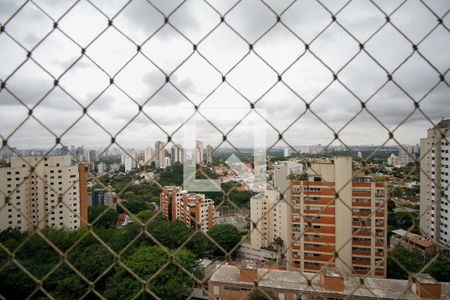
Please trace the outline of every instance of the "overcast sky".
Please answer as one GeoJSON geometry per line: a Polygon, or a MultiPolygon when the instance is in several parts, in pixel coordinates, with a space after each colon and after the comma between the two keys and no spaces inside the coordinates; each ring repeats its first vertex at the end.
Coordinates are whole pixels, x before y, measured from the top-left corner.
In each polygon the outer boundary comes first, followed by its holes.
{"type": "MultiPolygon", "coordinates": [[[[202,1],[151,1],[106,0],[76,1],[62,0],[35,0],[24,5],[20,0],[0,0],[0,23],[5,27],[0,36],[0,78],[7,86],[0,91],[0,139],[7,139],[10,146],[22,148],[50,148],[59,135],[63,144],[99,148],[109,145],[112,136],[125,148],[143,148],[159,140],[167,140],[168,133],[177,144],[182,142],[183,130],[172,133],[191,117],[196,104],[203,116],[225,133],[251,110],[251,105],[267,119],[267,141],[271,146],[278,138],[278,130],[289,144],[294,146],[332,143],[334,134],[326,124],[337,132],[344,143],[349,145],[384,144],[388,137],[388,132],[404,122],[393,134],[400,143],[415,144],[426,134],[426,130],[443,117],[450,117],[450,31],[450,0],[425,1],[429,9],[419,1],[374,1],[378,6],[362,0],[352,2],[332,0],[311,1],[305,0],[295,2],[276,0],[262,2],[247,0],[238,3],[230,0],[202,1]],[[362,109],[360,100],[364,102],[373,115],[362,109]],[[388,82],[387,72],[391,73],[395,82],[388,82]],[[421,111],[415,109],[414,101],[419,102],[421,111]],[[413,44],[418,45],[418,51],[413,51],[413,44]],[[87,115],[83,115],[83,107],[87,107],[87,115]],[[385,23],[388,14],[392,23],[385,23]],[[27,59],[27,51],[31,51],[31,58],[27,59]],[[444,75],[445,81],[440,81],[440,74],[444,75]],[[31,108],[33,117],[27,117],[31,108]],[[86,48],[84,56],[80,48],[86,48]]],[[[222,133],[197,115],[190,123],[197,119],[197,138],[217,146],[222,140],[222,133]]],[[[241,124],[227,136],[235,146],[251,146],[251,127],[241,124]]]]}

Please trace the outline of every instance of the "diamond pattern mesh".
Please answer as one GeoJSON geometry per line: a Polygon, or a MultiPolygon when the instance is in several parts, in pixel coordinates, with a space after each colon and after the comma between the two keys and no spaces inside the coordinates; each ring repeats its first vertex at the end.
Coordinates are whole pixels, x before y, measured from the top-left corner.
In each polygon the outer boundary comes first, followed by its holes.
{"type": "MultiPolygon", "coordinates": [[[[243,115],[230,127],[217,124],[214,116],[201,110],[233,99],[231,106],[259,115],[269,127],[269,152],[282,145],[301,158],[306,156],[296,147],[313,139],[322,144],[321,153],[333,151],[337,147],[354,154],[353,143],[377,145],[362,159],[359,171],[373,173],[372,159],[382,152],[385,146],[394,144],[405,150],[403,138],[414,131],[413,121],[420,120],[423,130],[437,125],[436,108],[448,118],[449,75],[449,6],[443,1],[262,1],[158,1],[148,0],[110,1],[28,1],[1,2],[0,45],[2,127],[0,131],[1,151],[18,152],[17,147],[36,137],[50,152],[79,140],[94,143],[102,140],[103,151],[96,158],[116,148],[132,157],[128,146],[135,141],[163,141],[167,147],[180,143],[180,132],[193,116],[200,115],[217,138],[214,152],[227,145],[246,157],[236,141],[242,133],[239,128],[248,114],[243,115]],[[170,119],[172,103],[183,108],[182,118],[170,119]],[[54,106],[63,107],[63,122],[54,120],[54,106]],[[151,127],[152,137],[137,134],[143,125],[151,127]],[[121,107],[120,116],[106,113],[111,106],[121,107]],[[280,106],[291,111],[285,118],[276,114],[280,106]],[[414,28],[406,21],[412,16],[418,18],[414,28]],[[338,111],[339,117],[329,113],[329,106],[338,111]]],[[[204,252],[203,257],[213,258],[218,253],[226,261],[239,261],[238,247],[250,239],[251,232],[247,231],[237,244],[228,247],[218,244],[214,237],[198,228],[190,231],[165,226],[160,211],[147,218],[119,201],[118,208],[128,214],[135,224],[131,228],[111,236],[97,226],[108,221],[111,211],[104,208],[95,218],[81,221],[85,228],[72,232],[65,232],[36,226],[25,234],[15,231],[5,231],[0,234],[0,278],[20,290],[23,298],[32,299],[98,298],[102,299],[149,298],[161,299],[194,298],[196,286],[205,296],[209,293],[204,284],[208,277],[193,255],[204,242],[217,250],[204,252]],[[31,264],[33,253],[45,247],[52,256],[42,258],[42,265],[31,264]],[[112,282],[121,282],[111,289],[112,282]],[[186,294],[175,294],[182,289],[186,294]]],[[[439,246],[437,254],[417,270],[410,270],[394,251],[385,246],[390,258],[403,275],[425,272],[437,260],[449,265],[448,244],[439,246]]],[[[250,220],[250,212],[233,199],[239,183],[221,191],[217,210],[230,210],[250,220]]],[[[79,182],[75,182],[64,190],[49,189],[57,195],[57,203],[36,222],[42,222],[61,206],[80,217],[62,198],[79,182]]],[[[0,191],[5,200],[0,210],[13,209],[13,213],[28,218],[10,196],[25,183],[21,181],[14,189],[0,191]]],[[[128,193],[138,175],[146,176],[148,164],[140,164],[135,176],[125,177],[119,196],[128,193]]],[[[423,152],[400,182],[419,175],[421,161],[427,153],[423,152]]],[[[86,168],[88,178],[100,187],[107,189],[107,183],[92,171],[96,161],[86,168]]],[[[23,160],[37,181],[46,181],[35,169],[37,165],[23,160]]],[[[412,232],[426,212],[421,211],[406,231],[412,232]]],[[[285,256],[296,240],[284,246],[280,254],[285,256]]],[[[12,291],[0,290],[0,299],[7,299],[12,291]]],[[[158,177],[151,182],[161,190],[164,184],[158,177]]],[[[82,164],[76,153],[69,151],[74,160],[82,164]]],[[[361,284],[349,296],[363,286],[365,276],[361,275],[361,284]]],[[[210,174],[201,169],[202,175],[209,179],[210,174]]],[[[301,236],[314,231],[303,229],[301,236]]],[[[448,193],[441,200],[448,202],[448,193]]],[[[270,293],[260,291],[269,299],[270,293]]],[[[335,190],[338,202],[340,190],[335,190]]]]}

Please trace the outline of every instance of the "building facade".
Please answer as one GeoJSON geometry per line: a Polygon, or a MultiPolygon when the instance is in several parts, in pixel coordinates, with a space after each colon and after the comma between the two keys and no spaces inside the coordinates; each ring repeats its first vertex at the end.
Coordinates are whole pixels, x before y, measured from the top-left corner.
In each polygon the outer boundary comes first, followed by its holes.
{"type": "Polygon", "coordinates": [[[0,194],[0,206],[6,205],[0,212],[0,230],[8,228],[16,228],[22,231],[30,230],[34,227],[40,228],[49,227],[76,229],[87,224],[87,192],[86,165],[73,163],[70,155],[65,156],[25,156],[21,157],[15,156],[11,157],[11,166],[0,168],[0,190],[5,192],[0,194]]]}
{"type": "Polygon", "coordinates": [[[384,277],[386,273],[386,222],[386,195],[384,182],[375,182],[369,177],[352,177],[352,157],[336,157],[328,163],[311,164],[307,171],[308,181],[292,181],[290,187],[290,203],[292,208],[291,219],[291,233],[292,245],[288,252],[288,263],[293,269],[316,272],[326,265],[335,266],[347,274],[353,273],[374,275],[384,277]]]}
{"type": "Polygon", "coordinates": [[[182,203],[180,220],[187,226],[191,228],[197,228],[205,232],[214,225],[214,202],[210,199],[206,199],[204,194],[185,194],[182,203]]]}
{"type": "Polygon", "coordinates": [[[198,228],[206,232],[210,227],[214,225],[214,202],[210,199],[206,199],[203,194],[190,194],[185,190],[180,187],[174,186],[165,186],[160,195],[160,207],[162,215],[169,221],[173,221],[177,220],[182,222],[187,226],[193,228],[198,228]]]}
{"type": "Polygon", "coordinates": [[[450,241],[450,206],[449,202],[450,196],[449,176],[450,170],[450,119],[443,119],[435,127],[428,130],[426,138],[421,139],[420,144],[421,153],[420,170],[420,228],[421,232],[424,236],[444,245],[450,241]]]}
{"type": "Polygon", "coordinates": [[[165,152],[164,143],[161,141],[157,141],[155,144],[155,159],[156,167],[159,168],[164,168],[165,158],[165,152]]]}
{"type": "Polygon", "coordinates": [[[262,247],[267,247],[273,244],[277,238],[281,238],[285,247],[290,244],[289,224],[290,215],[289,204],[280,198],[280,193],[276,190],[271,190],[267,189],[267,190],[254,196],[250,199],[251,237],[251,243],[252,247],[258,249],[262,247]]]}
{"type": "Polygon", "coordinates": [[[198,140],[196,142],[195,157],[196,163],[199,164],[203,163],[204,159],[203,146],[203,142],[198,140]]]}

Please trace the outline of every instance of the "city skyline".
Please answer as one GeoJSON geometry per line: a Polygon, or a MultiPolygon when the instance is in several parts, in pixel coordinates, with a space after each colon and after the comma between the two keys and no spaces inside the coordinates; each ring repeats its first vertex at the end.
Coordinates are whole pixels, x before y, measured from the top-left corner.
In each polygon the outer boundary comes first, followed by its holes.
{"type": "MultiPolygon", "coordinates": [[[[152,6],[144,1],[133,1],[115,16],[125,3],[121,1],[110,2],[94,1],[109,17],[102,16],[94,6],[82,1],[68,12],[53,31],[52,21],[30,2],[10,21],[6,20],[21,3],[3,2],[0,20],[8,33],[18,44],[5,34],[0,34],[2,49],[0,79],[5,86],[0,92],[0,136],[12,147],[49,147],[55,143],[55,138],[43,125],[59,136],[73,125],[61,138],[63,145],[88,144],[94,147],[106,147],[112,139],[96,122],[114,136],[117,143],[124,147],[146,147],[149,139],[166,141],[169,134],[176,144],[182,141],[180,133],[171,134],[195,112],[195,108],[225,133],[233,125],[215,121],[215,116],[228,109],[242,110],[235,117],[235,123],[250,110],[253,102],[255,112],[266,112],[267,120],[281,132],[294,123],[282,136],[290,144],[330,144],[335,137],[331,127],[345,144],[383,144],[390,136],[383,123],[390,131],[410,116],[393,135],[402,144],[416,144],[425,131],[442,118],[450,115],[448,100],[448,72],[450,47],[446,42],[449,33],[439,26],[435,28],[436,18],[422,3],[408,2],[400,6],[400,1],[376,4],[354,2],[344,6],[344,2],[327,2],[330,12],[313,0],[291,4],[286,1],[268,1],[274,12],[260,2],[232,3],[188,1],[171,14],[166,25],[162,13],[169,14],[179,2],[158,2],[152,6]],[[361,102],[382,124],[361,108],[361,102]],[[32,52],[29,60],[21,45],[32,52]],[[221,23],[219,13],[224,14],[232,8],[221,23]],[[390,22],[386,22],[383,11],[390,16],[390,22]],[[336,14],[337,23],[332,21],[331,13],[336,14]],[[89,44],[105,28],[104,34],[89,44]],[[88,46],[85,53],[81,55],[81,48],[88,46]],[[34,49],[48,32],[48,37],[34,49]],[[413,50],[413,44],[418,44],[418,52],[413,50]],[[393,25],[408,37],[409,42],[393,25]],[[54,87],[54,79],[58,79],[58,86],[54,87]],[[279,23],[275,13],[281,14],[279,23]],[[187,57],[187,62],[176,68],[187,57]],[[81,17],[90,21],[81,23],[81,17]],[[108,27],[108,18],[114,19],[108,27]],[[387,81],[390,74],[394,81],[387,81]],[[365,45],[361,50],[358,42],[365,45]],[[14,131],[25,120],[20,129],[14,131]],[[351,37],[344,28],[356,38],[351,37]],[[351,120],[350,124],[339,132],[351,120]],[[324,32],[314,39],[325,28],[324,32]]],[[[198,138],[216,147],[222,140],[222,134],[207,122],[203,122],[198,138]]],[[[35,1],[56,20],[70,7],[70,2],[58,2],[51,5],[46,1],[35,1]]],[[[240,126],[226,137],[236,146],[248,146],[245,127],[240,126]]],[[[444,14],[450,7],[445,1],[426,2],[438,14],[444,14]]],[[[280,134],[268,124],[268,144],[275,144],[280,134]]]]}

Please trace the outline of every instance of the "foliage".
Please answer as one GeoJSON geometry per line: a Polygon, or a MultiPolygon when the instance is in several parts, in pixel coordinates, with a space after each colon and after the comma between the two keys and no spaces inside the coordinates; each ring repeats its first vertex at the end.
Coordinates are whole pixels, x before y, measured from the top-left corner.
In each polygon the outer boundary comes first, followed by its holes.
{"type": "MultiPolygon", "coordinates": [[[[135,240],[142,228],[137,224],[131,224],[121,229],[105,226],[93,226],[95,236],[84,229],[69,231],[61,229],[44,228],[40,232],[63,252],[67,251],[67,262],[89,280],[99,279],[94,288],[108,299],[128,299],[143,286],[126,270],[118,266],[110,268],[113,263],[113,255],[107,247],[118,253],[128,246],[121,258],[125,265],[138,274],[147,278],[168,262],[168,254],[173,254],[175,263],[171,263],[150,281],[149,286],[161,299],[183,299],[187,297],[195,284],[194,280],[176,265],[180,265],[199,279],[203,278],[202,269],[197,265],[198,258],[203,257],[209,250],[208,240],[202,233],[196,232],[178,222],[156,221],[148,226],[166,248],[162,248],[144,235],[135,240]],[[176,249],[189,239],[182,249],[176,249]]],[[[38,280],[44,278],[53,268],[58,267],[44,282],[44,288],[56,299],[78,299],[88,291],[88,284],[64,262],[59,266],[60,257],[56,252],[39,234],[8,229],[0,232],[0,241],[8,250],[13,250],[28,237],[27,241],[16,253],[16,259],[38,280]]],[[[25,299],[36,289],[36,283],[13,262],[7,262],[8,256],[5,250],[0,250],[0,260],[4,266],[0,271],[0,286],[1,294],[8,299],[25,299]]],[[[37,299],[46,295],[36,294],[37,299]]]]}
{"type": "MultiPolygon", "coordinates": [[[[146,211],[151,210],[152,212],[152,207],[149,202],[137,199],[131,198],[125,196],[126,201],[122,202],[122,205],[131,213],[135,215],[142,211],[146,211]]],[[[131,193],[133,192],[128,192],[125,194],[131,193]]]]}
{"type": "MultiPolygon", "coordinates": [[[[407,279],[408,275],[404,269],[410,272],[417,272],[421,271],[431,258],[427,257],[424,257],[420,251],[415,249],[410,250],[400,246],[396,246],[389,254],[387,264],[387,278],[403,279],[407,279]]],[[[444,256],[440,256],[431,262],[431,263],[427,269],[423,270],[424,273],[428,273],[437,280],[447,282],[450,277],[450,262],[448,258],[444,256]]]]}
{"type": "Polygon", "coordinates": [[[250,204],[250,198],[255,194],[249,191],[238,191],[235,186],[240,183],[234,182],[229,182],[225,183],[222,183],[221,187],[224,192],[206,192],[205,195],[208,198],[212,199],[216,206],[225,199],[227,198],[226,194],[223,193],[228,193],[228,197],[231,201],[239,207],[249,208],[250,204]]]}
{"type": "Polygon", "coordinates": [[[135,216],[141,221],[145,223],[152,218],[154,214],[153,210],[149,209],[150,210],[143,210],[136,214],[135,216]]]}
{"type": "MultiPolygon", "coordinates": [[[[227,252],[231,250],[239,243],[241,239],[241,235],[237,228],[230,224],[218,224],[211,227],[208,231],[208,235],[227,252]]],[[[214,244],[210,246],[215,249],[214,252],[220,255],[224,255],[223,251],[214,244]]]]}
{"type": "MultiPolygon", "coordinates": [[[[155,246],[141,246],[125,259],[124,263],[128,267],[138,276],[142,279],[147,280],[151,279],[148,287],[156,294],[163,299],[183,299],[191,293],[194,282],[192,278],[173,263],[167,265],[169,258],[169,254],[162,248],[155,246]]],[[[130,275],[124,268],[118,268],[116,273],[107,281],[105,295],[108,299],[128,299],[133,297],[141,287],[137,282],[135,278],[130,277],[130,275]]],[[[189,250],[180,250],[174,254],[174,260],[188,270],[192,270],[193,274],[201,278],[203,273],[197,265],[195,257],[189,250]]]]}
{"type": "Polygon", "coordinates": [[[116,223],[118,215],[118,213],[114,210],[106,206],[93,205],[88,207],[88,221],[91,225],[95,220],[94,226],[99,227],[108,228],[113,227],[116,223]],[[101,216],[98,220],[97,218],[101,215],[101,216]]]}

